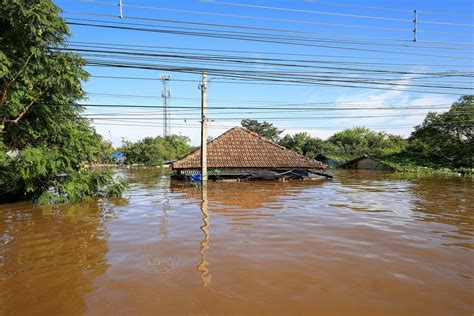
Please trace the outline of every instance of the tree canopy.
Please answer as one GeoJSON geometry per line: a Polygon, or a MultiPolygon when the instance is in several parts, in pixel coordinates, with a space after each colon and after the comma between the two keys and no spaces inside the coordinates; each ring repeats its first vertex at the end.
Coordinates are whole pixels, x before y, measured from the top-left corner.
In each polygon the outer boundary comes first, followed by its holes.
{"type": "Polygon", "coordinates": [[[313,137],[306,133],[298,133],[293,135],[285,135],[280,141],[280,145],[290,149],[314,159],[319,155],[323,155],[341,160],[348,160],[359,157],[366,154],[379,156],[396,152],[400,152],[405,147],[405,141],[402,137],[381,132],[375,132],[363,127],[357,127],[344,130],[333,135],[325,141],[319,138],[313,137]]]}
{"type": "Polygon", "coordinates": [[[241,121],[241,126],[260,135],[261,136],[275,142],[279,142],[280,136],[283,131],[284,130],[280,130],[272,124],[265,121],[263,122],[259,122],[256,120],[249,119],[245,119],[241,121]]]}
{"type": "Polygon", "coordinates": [[[359,157],[366,154],[370,155],[379,156],[398,152],[404,149],[405,143],[404,139],[399,136],[390,134],[383,132],[376,132],[364,127],[353,127],[334,134],[327,140],[328,144],[332,145],[332,155],[347,160],[359,157]]]}
{"type": "Polygon", "coordinates": [[[125,154],[127,164],[136,164],[148,166],[159,166],[165,161],[180,158],[190,152],[191,148],[189,144],[190,140],[188,137],[175,135],[164,137],[159,136],[155,137],[147,137],[134,143],[127,141],[117,150],[125,154]]]}
{"type": "Polygon", "coordinates": [[[107,195],[112,192],[118,193],[123,188],[122,184],[113,183],[110,173],[92,172],[86,166],[101,157],[101,138],[80,114],[84,109],[76,103],[84,97],[82,82],[88,79],[88,74],[83,68],[85,61],[78,55],[59,50],[65,43],[70,34],[65,21],[57,15],[61,10],[49,0],[0,0],[0,7],[0,176],[0,200],[24,198],[36,198],[43,194],[55,192],[61,201],[73,201],[96,195],[107,195]],[[100,183],[100,188],[93,188],[92,182],[100,183]],[[70,194],[80,189],[82,194],[70,194]],[[78,182],[85,186],[81,189],[77,186],[78,182]]]}
{"type": "Polygon", "coordinates": [[[448,167],[465,167],[472,168],[474,163],[474,95],[465,95],[453,104],[449,111],[440,114],[432,112],[428,114],[421,125],[417,126],[410,136],[408,149],[404,154],[411,159],[425,165],[442,165],[448,167]]]}
{"type": "Polygon", "coordinates": [[[458,169],[463,168],[473,169],[474,159],[474,95],[465,95],[453,104],[449,111],[440,114],[432,112],[428,113],[422,124],[416,127],[407,140],[401,137],[383,132],[376,132],[364,127],[356,127],[343,130],[334,134],[326,140],[313,137],[306,133],[299,133],[292,135],[286,135],[279,141],[280,145],[312,158],[322,155],[344,161],[359,157],[366,154],[374,156],[391,164],[395,167],[422,167],[458,169]]]}

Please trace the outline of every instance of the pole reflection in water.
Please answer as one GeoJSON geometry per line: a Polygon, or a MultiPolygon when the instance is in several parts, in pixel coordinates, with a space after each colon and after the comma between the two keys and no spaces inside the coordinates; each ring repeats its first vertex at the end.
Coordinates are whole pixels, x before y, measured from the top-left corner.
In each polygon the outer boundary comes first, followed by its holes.
{"type": "Polygon", "coordinates": [[[168,226],[169,218],[168,220],[169,215],[169,211],[171,210],[169,198],[167,195],[167,192],[164,193],[164,198],[162,202],[162,210],[163,214],[160,221],[159,228],[159,233],[161,237],[162,235],[162,240],[165,240],[168,236],[168,226]]]}
{"type": "Polygon", "coordinates": [[[209,248],[209,241],[210,233],[209,235],[210,218],[208,210],[207,182],[202,182],[201,189],[201,198],[202,200],[201,205],[201,209],[203,224],[200,228],[204,235],[203,239],[200,243],[200,255],[201,259],[200,263],[197,267],[197,269],[200,273],[201,283],[205,287],[209,285],[211,281],[211,276],[209,269],[209,263],[206,258],[206,252],[209,248]]]}

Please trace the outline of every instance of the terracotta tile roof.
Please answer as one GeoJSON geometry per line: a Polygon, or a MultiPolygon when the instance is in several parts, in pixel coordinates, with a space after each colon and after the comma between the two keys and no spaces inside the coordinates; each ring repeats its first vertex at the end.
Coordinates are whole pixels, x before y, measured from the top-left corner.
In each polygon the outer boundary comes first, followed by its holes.
{"type": "MultiPolygon", "coordinates": [[[[210,142],[208,144],[208,168],[293,168],[316,169],[323,169],[327,166],[318,161],[310,159],[285,148],[262,137],[255,133],[239,127],[234,127],[210,142]]],[[[200,168],[200,147],[183,158],[173,163],[171,168],[176,169],[200,168]]]]}

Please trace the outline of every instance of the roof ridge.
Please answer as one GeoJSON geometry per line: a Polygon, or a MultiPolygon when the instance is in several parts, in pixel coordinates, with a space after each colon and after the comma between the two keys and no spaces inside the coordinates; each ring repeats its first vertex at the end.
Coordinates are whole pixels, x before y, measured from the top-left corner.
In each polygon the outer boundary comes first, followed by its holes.
{"type": "MultiPolygon", "coordinates": [[[[310,158],[298,153],[262,136],[255,132],[239,126],[235,126],[226,131],[211,141],[207,142],[208,151],[212,152],[215,146],[217,157],[207,157],[215,160],[220,158],[219,164],[227,164],[224,160],[230,157],[222,158],[226,155],[219,157],[223,153],[217,154],[222,146],[228,146],[228,142],[235,138],[240,139],[245,143],[247,147],[253,151],[259,147],[263,148],[267,146],[267,150],[274,151],[273,155],[265,154],[267,161],[267,165],[274,165],[279,163],[274,160],[277,159],[282,166],[302,165],[309,166],[314,166],[317,168],[323,168],[326,166],[319,161],[310,158]],[[260,142],[261,145],[254,146],[260,142]],[[250,142],[254,144],[249,147],[250,142]],[[321,166],[317,167],[318,163],[321,166]]],[[[202,148],[198,146],[196,149],[173,163],[173,168],[178,165],[199,165],[201,159],[199,154],[202,148]]],[[[242,157],[233,157],[234,161],[229,165],[248,165],[248,159],[240,160],[242,157]]],[[[258,154],[256,158],[253,156],[254,163],[261,166],[266,164],[259,161],[258,154]]],[[[249,152],[245,151],[241,153],[249,154],[249,152]]],[[[237,143],[237,148],[242,144],[237,143]]],[[[234,150],[231,146],[230,153],[234,150]]],[[[254,155],[254,151],[249,155],[254,155]]]]}

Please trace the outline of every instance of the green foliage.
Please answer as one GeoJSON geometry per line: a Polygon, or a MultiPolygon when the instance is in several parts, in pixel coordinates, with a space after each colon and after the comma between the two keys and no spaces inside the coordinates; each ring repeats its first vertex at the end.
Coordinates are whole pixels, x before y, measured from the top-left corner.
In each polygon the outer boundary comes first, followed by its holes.
{"type": "Polygon", "coordinates": [[[281,145],[313,159],[319,155],[322,155],[340,160],[348,160],[356,158],[366,154],[379,156],[401,151],[405,146],[405,140],[399,136],[387,134],[382,132],[375,132],[363,127],[355,127],[357,128],[346,129],[333,135],[326,141],[312,137],[306,133],[298,133],[292,136],[287,134],[281,139],[280,144],[281,145]]]}
{"type": "Polygon", "coordinates": [[[114,148],[111,141],[103,140],[103,139],[99,141],[99,153],[96,159],[98,163],[111,163],[114,161],[113,160],[112,156],[114,152],[114,148]]]}
{"type": "Polygon", "coordinates": [[[381,156],[402,151],[405,146],[405,141],[402,137],[385,133],[386,132],[376,132],[364,127],[356,127],[354,128],[346,129],[331,136],[327,141],[333,148],[332,156],[348,160],[362,156],[366,154],[374,156],[381,156]]]}
{"type": "Polygon", "coordinates": [[[175,135],[164,137],[159,136],[155,137],[147,137],[135,143],[125,142],[122,147],[117,150],[125,154],[127,164],[136,164],[148,166],[156,166],[160,165],[165,161],[179,158],[190,152],[191,148],[189,144],[190,141],[188,137],[175,135]]]}
{"type": "MultiPolygon", "coordinates": [[[[6,200],[36,198],[44,192],[61,192],[59,178],[68,175],[72,181],[92,186],[92,182],[84,181],[86,177],[95,177],[95,173],[84,166],[98,161],[103,154],[104,147],[101,138],[79,114],[84,110],[76,103],[84,97],[81,83],[89,77],[83,67],[86,63],[79,55],[60,52],[53,47],[63,47],[69,35],[69,30],[64,20],[58,16],[60,9],[49,0],[0,0],[0,131],[0,202],[6,200]],[[8,151],[15,155],[7,155],[8,151]]],[[[74,196],[85,197],[87,193],[94,197],[98,191],[91,187],[74,196]]],[[[76,201],[76,197],[63,200],[76,201]]],[[[113,182],[112,178],[104,176],[108,180],[113,182]]]]}
{"type": "Polygon", "coordinates": [[[400,155],[400,158],[415,161],[424,166],[443,166],[451,168],[473,168],[474,160],[474,95],[462,96],[458,101],[454,103],[449,111],[441,114],[433,113],[429,113],[421,125],[416,127],[409,139],[409,144],[407,150],[400,155]]]}
{"type": "Polygon", "coordinates": [[[265,121],[261,123],[256,120],[249,119],[245,119],[241,121],[241,126],[247,129],[256,133],[265,138],[275,142],[278,142],[280,138],[280,134],[284,131],[280,130],[272,124],[265,121]]]}
{"type": "Polygon", "coordinates": [[[285,135],[279,142],[279,144],[298,153],[306,156],[313,159],[320,154],[327,154],[330,150],[330,145],[321,139],[312,137],[306,133],[297,133],[292,136],[290,135],[285,135]]]}
{"type": "Polygon", "coordinates": [[[434,174],[445,173],[474,174],[474,95],[465,95],[453,104],[449,111],[441,114],[429,113],[422,124],[416,127],[408,140],[403,139],[402,137],[381,132],[372,131],[364,127],[357,127],[344,130],[335,134],[325,141],[312,137],[306,133],[299,133],[292,136],[287,135],[281,139],[280,144],[301,154],[314,158],[320,154],[332,158],[340,160],[350,160],[366,154],[373,156],[399,171],[413,173],[434,174]]]}
{"type": "Polygon", "coordinates": [[[113,179],[113,174],[109,169],[102,172],[96,170],[92,170],[89,172],[81,172],[75,173],[69,176],[67,175],[62,178],[57,179],[57,184],[51,189],[42,193],[37,201],[40,204],[46,204],[63,203],[67,202],[72,203],[91,199],[91,197],[120,197],[128,189],[128,185],[121,179],[113,179]]]}

